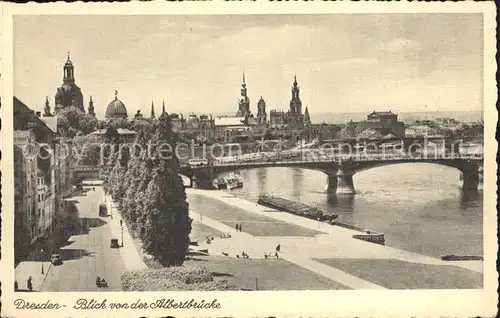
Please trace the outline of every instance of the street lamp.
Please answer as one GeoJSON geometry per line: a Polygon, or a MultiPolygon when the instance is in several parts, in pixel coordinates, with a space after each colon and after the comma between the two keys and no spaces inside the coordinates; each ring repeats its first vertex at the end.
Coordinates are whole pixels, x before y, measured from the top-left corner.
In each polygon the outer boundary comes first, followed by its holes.
{"type": "Polygon", "coordinates": [[[120,220],[121,232],[121,237],[122,247],[124,246],[123,239],[123,220],[120,220]]]}
{"type": "Polygon", "coordinates": [[[42,248],[40,252],[41,252],[41,273],[43,276],[44,272],[43,259],[43,255],[44,251],[42,248]]]}

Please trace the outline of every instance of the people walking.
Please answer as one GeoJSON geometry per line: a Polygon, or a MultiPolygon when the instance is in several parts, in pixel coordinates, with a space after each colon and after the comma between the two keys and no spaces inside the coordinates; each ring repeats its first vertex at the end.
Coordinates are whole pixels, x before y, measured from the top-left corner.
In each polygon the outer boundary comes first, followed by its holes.
{"type": "Polygon", "coordinates": [[[242,226],[243,225],[239,224],[239,232],[243,231],[242,230],[242,226]]]}
{"type": "Polygon", "coordinates": [[[235,228],[238,233],[239,227],[239,226],[240,225],[236,224],[235,228]]]}
{"type": "Polygon", "coordinates": [[[30,292],[34,291],[33,290],[32,282],[32,278],[30,275],[27,281],[27,287],[30,292]]]}
{"type": "Polygon", "coordinates": [[[280,247],[281,247],[279,243],[276,247],[276,252],[280,253],[278,252],[280,252],[280,247]]]}

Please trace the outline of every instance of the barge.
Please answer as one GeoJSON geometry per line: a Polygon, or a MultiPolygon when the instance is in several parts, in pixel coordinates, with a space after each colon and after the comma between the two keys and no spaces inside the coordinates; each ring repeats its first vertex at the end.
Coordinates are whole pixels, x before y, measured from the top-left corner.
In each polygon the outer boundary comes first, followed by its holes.
{"type": "Polygon", "coordinates": [[[260,196],[257,203],[261,205],[281,211],[288,212],[300,216],[320,221],[331,222],[339,216],[335,215],[325,215],[323,211],[319,209],[297,202],[274,196],[264,195],[265,196],[260,196]]]}
{"type": "Polygon", "coordinates": [[[365,241],[382,245],[385,245],[385,237],[383,233],[378,232],[359,227],[358,226],[347,223],[335,221],[335,222],[330,223],[333,225],[361,232],[361,234],[355,234],[352,236],[353,238],[365,241]]]}
{"type": "Polygon", "coordinates": [[[482,261],[485,259],[481,256],[470,256],[466,255],[466,256],[450,254],[450,255],[441,256],[441,260],[446,261],[482,261]]]}

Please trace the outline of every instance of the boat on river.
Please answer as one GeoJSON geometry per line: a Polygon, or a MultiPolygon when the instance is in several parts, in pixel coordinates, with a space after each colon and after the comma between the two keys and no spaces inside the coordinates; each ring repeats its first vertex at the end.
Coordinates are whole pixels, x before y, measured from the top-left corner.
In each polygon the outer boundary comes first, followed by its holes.
{"type": "Polygon", "coordinates": [[[231,173],[224,177],[225,182],[227,186],[227,189],[231,190],[232,189],[239,188],[243,187],[243,182],[239,174],[233,173],[231,173]]]}
{"type": "Polygon", "coordinates": [[[304,204],[279,197],[268,195],[264,195],[259,197],[258,204],[272,208],[277,210],[291,213],[300,216],[320,221],[325,221],[330,222],[337,218],[337,215],[327,215],[321,210],[317,208],[304,204]]]}
{"type": "Polygon", "coordinates": [[[227,184],[224,178],[220,177],[220,178],[215,179],[213,184],[215,188],[220,190],[223,189],[227,189],[227,184]]]}

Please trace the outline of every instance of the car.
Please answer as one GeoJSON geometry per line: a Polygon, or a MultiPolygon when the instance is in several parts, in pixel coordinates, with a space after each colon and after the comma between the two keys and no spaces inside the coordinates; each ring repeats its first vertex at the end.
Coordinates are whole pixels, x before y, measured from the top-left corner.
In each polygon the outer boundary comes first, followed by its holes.
{"type": "Polygon", "coordinates": [[[61,265],[62,263],[62,259],[60,255],[61,254],[52,254],[51,258],[51,262],[54,266],[61,265]]]}
{"type": "Polygon", "coordinates": [[[107,206],[106,204],[100,204],[99,207],[99,216],[102,217],[106,217],[108,215],[108,211],[107,206]]]}
{"type": "Polygon", "coordinates": [[[120,247],[118,243],[118,239],[111,239],[110,246],[110,248],[118,248],[120,247]]]}

